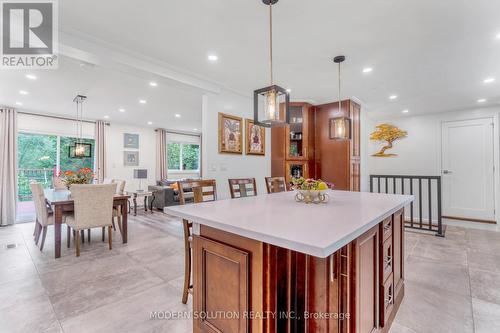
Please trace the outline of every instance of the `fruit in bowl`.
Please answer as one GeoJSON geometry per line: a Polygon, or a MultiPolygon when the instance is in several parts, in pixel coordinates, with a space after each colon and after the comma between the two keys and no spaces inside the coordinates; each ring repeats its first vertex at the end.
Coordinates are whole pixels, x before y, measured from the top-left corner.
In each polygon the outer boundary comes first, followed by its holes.
{"type": "Polygon", "coordinates": [[[317,180],[309,178],[307,179],[301,177],[299,178],[292,178],[292,188],[297,191],[295,198],[297,202],[314,203],[319,203],[328,201],[329,197],[325,192],[334,186],[325,182],[321,180],[317,180]]]}

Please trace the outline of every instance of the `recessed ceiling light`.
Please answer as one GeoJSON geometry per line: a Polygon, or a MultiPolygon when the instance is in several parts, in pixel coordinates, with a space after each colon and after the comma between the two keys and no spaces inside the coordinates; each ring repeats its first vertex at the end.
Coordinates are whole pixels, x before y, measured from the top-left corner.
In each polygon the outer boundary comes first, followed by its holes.
{"type": "Polygon", "coordinates": [[[148,121],[147,123],[148,125],[152,125],[154,123],[152,121],[148,121]]]}
{"type": "Polygon", "coordinates": [[[291,93],[292,90],[289,88],[285,90],[287,91],[285,92],[291,93]]]}
{"type": "Polygon", "coordinates": [[[398,96],[396,95],[390,95],[389,98],[390,100],[394,100],[398,98],[398,96]]]}
{"type": "Polygon", "coordinates": [[[142,99],[140,99],[139,102],[141,104],[145,104],[148,102],[146,100],[142,99]]]}
{"type": "Polygon", "coordinates": [[[410,110],[406,109],[401,112],[403,113],[409,113],[409,111],[410,110]]]}
{"type": "Polygon", "coordinates": [[[218,56],[214,54],[209,54],[211,55],[207,55],[209,56],[207,57],[210,62],[216,62],[218,60],[218,56]]]}
{"type": "Polygon", "coordinates": [[[483,81],[486,85],[487,84],[495,82],[495,78],[491,77],[487,78],[483,81]]]}
{"type": "Polygon", "coordinates": [[[152,81],[148,83],[150,84],[149,85],[153,87],[156,87],[158,84],[156,82],[152,81]]]}
{"type": "Polygon", "coordinates": [[[19,90],[19,94],[23,95],[27,95],[29,93],[27,91],[23,90],[19,90]]]}
{"type": "Polygon", "coordinates": [[[483,98],[482,99],[478,99],[477,102],[480,103],[485,103],[487,100],[483,98]]]}
{"type": "Polygon", "coordinates": [[[104,115],[104,119],[109,119],[109,116],[108,115],[104,115]]]}
{"type": "Polygon", "coordinates": [[[373,68],[369,67],[367,67],[363,69],[362,72],[365,73],[369,73],[373,71],[373,68]]]}
{"type": "Polygon", "coordinates": [[[27,74],[26,77],[27,78],[31,80],[35,80],[38,78],[36,76],[31,74],[27,74]]]}
{"type": "Polygon", "coordinates": [[[15,104],[19,106],[22,106],[24,104],[20,102],[16,102],[15,104]]]}
{"type": "Polygon", "coordinates": [[[180,118],[182,116],[179,114],[175,114],[176,119],[177,118],[180,118]]]}
{"type": "Polygon", "coordinates": [[[119,108],[119,112],[123,112],[122,113],[126,111],[124,108],[119,108]]]}
{"type": "Polygon", "coordinates": [[[500,40],[500,34],[499,32],[496,36],[496,39],[499,40],[500,40]]]}
{"type": "Polygon", "coordinates": [[[198,129],[196,128],[194,128],[193,131],[198,131],[198,129]]]}

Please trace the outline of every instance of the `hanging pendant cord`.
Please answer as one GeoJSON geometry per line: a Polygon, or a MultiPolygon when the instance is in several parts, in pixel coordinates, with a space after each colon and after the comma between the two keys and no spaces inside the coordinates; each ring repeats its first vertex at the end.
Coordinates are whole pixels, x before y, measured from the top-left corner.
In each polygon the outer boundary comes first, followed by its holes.
{"type": "Polygon", "coordinates": [[[271,85],[273,85],[273,39],[272,20],[272,1],[270,1],[269,4],[269,20],[270,32],[269,30],[270,36],[270,40],[269,38],[270,44],[270,75],[271,85]]]}
{"type": "Polygon", "coordinates": [[[338,66],[338,97],[339,111],[341,111],[341,64],[339,61],[338,66]]]}

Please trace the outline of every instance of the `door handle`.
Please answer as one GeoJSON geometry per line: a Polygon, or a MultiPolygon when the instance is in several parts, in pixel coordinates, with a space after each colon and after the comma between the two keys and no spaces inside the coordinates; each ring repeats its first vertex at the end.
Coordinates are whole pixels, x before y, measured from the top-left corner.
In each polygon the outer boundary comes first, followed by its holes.
{"type": "Polygon", "coordinates": [[[443,170],[442,173],[445,174],[450,174],[453,172],[449,170],[443,170]]]}

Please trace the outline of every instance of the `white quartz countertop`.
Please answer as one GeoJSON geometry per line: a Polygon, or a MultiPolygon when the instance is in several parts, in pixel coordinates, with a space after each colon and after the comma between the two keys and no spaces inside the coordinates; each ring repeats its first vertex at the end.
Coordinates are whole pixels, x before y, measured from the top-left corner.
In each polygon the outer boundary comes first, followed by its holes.
{"type": "Polygon", "coordinates": [[[264,194],[252,197],[222,200],[211,202],[168,207],[164,210],[168,214],[189,220],[195,223],[208,226],[259,241],[318,257],[324,258],[329,256],[386,218],[402,208],[414,200],[414,196],[382,194],[362,192],[328,191],[330,198],[329,202],[322,204],[309,204],[294,202],[295,192],[287,192],[271,194],[264,194]]]}

